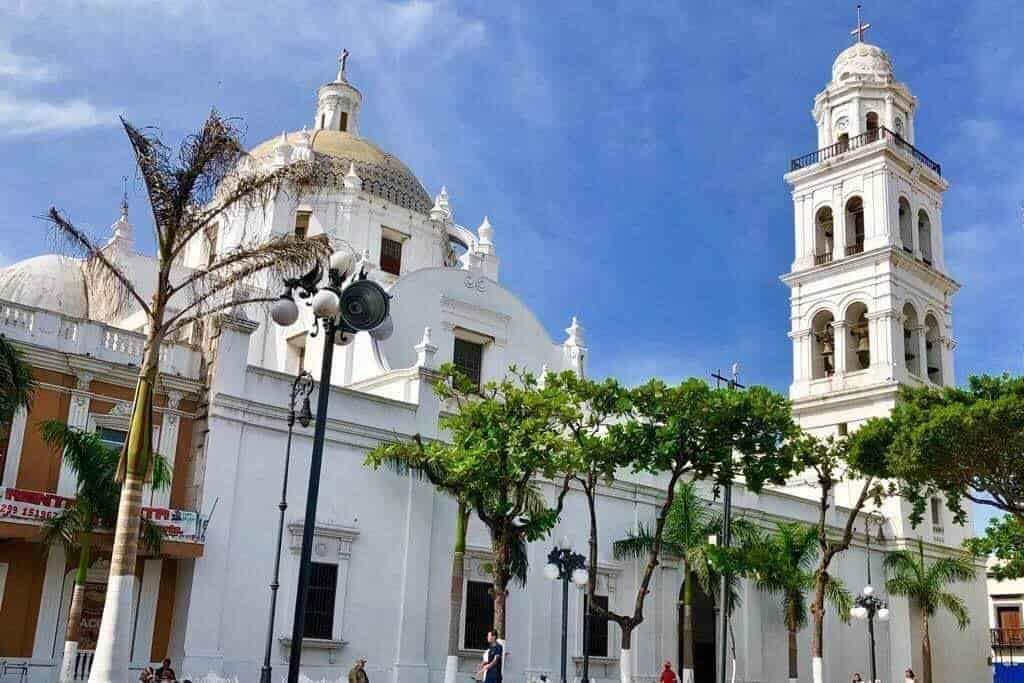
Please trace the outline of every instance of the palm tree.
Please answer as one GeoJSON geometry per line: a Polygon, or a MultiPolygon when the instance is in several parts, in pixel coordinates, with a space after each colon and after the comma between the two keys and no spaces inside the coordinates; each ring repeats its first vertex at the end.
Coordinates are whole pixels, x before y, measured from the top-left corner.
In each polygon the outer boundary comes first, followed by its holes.
{"type": "MultiPolygon", "coordinates": [[[[714,595],[720,578],[721,560],[715,563],[709,537],[721,531],[721,518],[701,499],[694,482],[683,482],[677,485],[675,498],[667,516],[662,541],[662,549],[667,553],[681,558],[683,562],[683,580],[679,588],[678,603],[681,612],[680,631],[682,642],[682,657],[681,670],[683,683],[692,683],[694,674],[693,609],[695,588],[698,586],[709,595],[714,595]]],[[[654,533],[642,525],[613,545],[613,555],[618,559],[633,559],[649,557],[655,542],[654,533]]],[[[739,571],[726,573],[730,577],[729,592],[729,613],[739,604],[738,584],[740,576],[739,571]]],[[[738,536],[744,536],[744,522],[738,519],[733,521],[733,532],[738,536]]]]}
{"type": "MultiPolygon", "coordinates": [[[[45,443],[61,451],[63,461],[75,475],[77,480],[75,496],[72,505],[45,523],[44,542],[47,547],[61,543],[70,555],[77,552],[78,558],[72,601],[69,609],[63,660],[59,680],[63,682],[73,680],[87,575],[91,563],[92,537],[93,530],[98,527],[113,527],[118,511],[119,487],[115,482],[119,453],[105,446],[98,434],[75,429],[58,420],[48,420],[38,425],[45,443]]],[[[162,531],[147,520],[142,520],[141,529],[143,544],[153,552],[159,552],[162,531]]],[[[166,487],[170,480],[167,463],[161,456],[156,456],[154,464],[153,487],[159,489],[166,487]]]]}
{"type": "Polygon", "coordinates": [[[955,619],[958,627],[962,630],[966,628],[970,621],[966,604],[961,597],[946,590],[947,584],[974,579],[975,569],[969,558],[959,557],[941,558],[930,564],[925,563],[922,540],[918,539],[917,553],[905,549],[890,553],[885,557],[884,565],[889,576],[886,581],[886,589],[890,595],[908,597],[922,610],[922,683],[932,683],[931,645],[929,630],[929,620],[941,608],[949,612],[955,619]]]}
{"type": "Polygon", "coordinates": [[[6,337],[0,334],[0,428],[5,431],[19,409],[30,407],[36,386],[30,367],[21,351],[14,346],[6,337]]]}
{"type": "Polygon", "coordinates": [[[141,289],[103,247],[53,207],[47,217],[72,252],[84,259],[83,269],[91,295],[111,318],[130,306],[142,314],[146,333],[128,434],[118,466],[117,479],[123,484],[103,616],[106,625],[98,642],[90,679],[94,683],[121,681],[127,676],[130,645],[130,617],[144,483],[151,474],[153,394],[158,379],[160,350],[163,343],[212,314],[231,311],[244,304],[272,302],[276,297],[260,285],[307,271],[312,264],[327,257],[331,249],[326,235],[306,239],[290,236],[245,238],[234,248],[211,248],[207,265],[187,270],[177,265],[187,246],[205,238],[213,246],[222,222],[232,213],[266,207],[269,202],[308,197],[324,187],[337,186],[345,172],[322,157],[272,167],[248,159],[236,127],[213,111],[199,132],[185,139],[176,153],[162,143],[152,130],[140,130],[121,118],[145,186],[153,218],[156,251],[152,293],[141,289]]]}
{"type": "MultiPolygon", "coordinates": [[[[784,621],[788,632],[788,665],[790,682],[798,680],[798,655],[797,634],[808,622],[808,594],[816,588],[816,564],[818,557],[818,530],[814,526],[791,522],[778,522],[774,534],[753,539],[746,547],[748,575],[759,589],[780,598],[784,621]]],[[[839,579],[829,575],[826,585],[826,598],[844,621],[848,621],[853,599],[839,579]]]]}

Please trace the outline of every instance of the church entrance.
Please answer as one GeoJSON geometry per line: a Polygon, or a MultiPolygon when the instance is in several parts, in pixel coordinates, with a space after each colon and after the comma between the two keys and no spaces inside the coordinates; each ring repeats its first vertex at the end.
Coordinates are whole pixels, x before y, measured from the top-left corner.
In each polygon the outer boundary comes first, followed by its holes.
{"type": "MultiPolygon", "coordinates": [[[[693,605],[694,653],[694,683],[715,683],[716,645],[716,612],[713,599],[697,585],[694,590],[693,605]]],[[[683,662],[682,628],[677,631],[679,635],[678,650],[678,662],[683,662]]],[[[683,612],[681,604],[678,610],[679,623],[682,624],[683,612]]]]}

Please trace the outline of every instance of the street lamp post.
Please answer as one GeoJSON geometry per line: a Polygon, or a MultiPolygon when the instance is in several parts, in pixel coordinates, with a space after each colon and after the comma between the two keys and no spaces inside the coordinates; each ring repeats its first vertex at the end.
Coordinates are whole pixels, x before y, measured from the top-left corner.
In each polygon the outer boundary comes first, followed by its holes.
{"type": "Polygon", "coordinates": [[[259,683],[271,683],[271,660],[277,597],[279,585],[280,556],[287,505],[287,491],[293,430],[296,420],[303,427],[308,427],[312,419],[309,397],[315,384],[309,371],[301,371],[296,377],[292,384],[289,403],[289,412],[287,420],[288,430],[282,484],[281,500],[278,505],[279,511],[279,523],[277,532],[273,576],[270,584],[271,598],[264,660],[259,683]],[[302,407],[296,416],[296,404],[301,396],[302,407]]]}
{"type": "MultiPolygon", "coordinates": [[[[866,536],[867,568],[867,584],[855,600],[855,605],[851,610],[851,616],[857,619],[867,621],[869,637],[870,659],[870,683],[876,683],[877,679],[876,652],[874,626],[874,620],[876,615],[881,622],[887,622],[890,616],[890,611],[885,602],[874,595],[874,589],[871,583],[871,564],[870,547],[871,539],[870,528],[871,516],[865,523],[866,536]]],[[[881,535],[883,522],[879,520],[879,534],[881,535]]]]}
{"type": "Polygon", "coordinates": [[[303,529],[289,659],[288,683],[298,683],[305,624],[306,605],[324,446],[334,349],[336,343],[348,344],[357,332],[367,331],[379,339],[389,337],[393,329],[389,315],[389,296],[379,284],[367,279],[365,268],[357,267],[355,256],[349,249],[342,249],[331,254],[326,285],[321,285],[323,269],[320,263],[302,277],[285,279],[285,291],[272,307],[271,316],[276,324],[287,327],[295,323],[300,315],[294,299],[295,294],[313,308],[314,326],[311,336],[318,334],[321,323],[324,331],[324,344],[303,529]]]}
{"type": "MultiPolygon", "coordinates": [[[[588,583],[588,573],[585,567],[586,558],[580,554],[573,552],[568,538],[563,537],[562,541],[548,554],[548,562],[544,569],[545,577],[551,580],[559,580],[563,581],[562,614],[560,678],[561,683],[567,683],[567,629],[569,581],[581,588],[588,583]]],[[[585,642],[584,651],[588,648],[585,642]]]]}

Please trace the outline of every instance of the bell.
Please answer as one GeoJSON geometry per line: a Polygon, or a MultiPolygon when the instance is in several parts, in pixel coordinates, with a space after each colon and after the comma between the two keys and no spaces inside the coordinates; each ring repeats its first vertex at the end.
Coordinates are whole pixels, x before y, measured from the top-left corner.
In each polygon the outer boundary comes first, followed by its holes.
{"type": "Polygon", "coordinates": [[[833,342],[831,338],[828,337],[823,340],[822,345],[822,354],[832,354],[834,350],[833,342]]]}
{"type": "Polygon", "coordinates": [[[870,350],[869,341],[866,335],[859,336],[857,347],[857,353],[859,354],[868,352],[870,350]]]}

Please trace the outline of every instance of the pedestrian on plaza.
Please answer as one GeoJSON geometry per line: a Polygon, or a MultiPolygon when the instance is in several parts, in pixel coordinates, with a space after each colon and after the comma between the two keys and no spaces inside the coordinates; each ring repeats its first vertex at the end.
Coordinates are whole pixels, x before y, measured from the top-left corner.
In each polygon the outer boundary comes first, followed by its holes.
{"type": "Polygon", "coordinates": [[[481,680],[485,683],[502,683],[503,647],[498,640],[494,631],[489,631],[487,635],[488,648],[485,654],[485,662],[477,672],[477,680],[481,680]]]}
{"type": "Polygon", "coordinates": [[[851,680],[851,683],[863,683],[863,680],[861,675],[859,672],[855,672],[851,680]]]}
{"type": "Polygon", "coordinates": [[[358,658],[348,674],[348,683],[369,683],[368,676],[365,671],[366,658],[358,658]]]}
{"type": "Polygon", "coordinates": [[[165,658],[162,663],[161,667],[155,672],[154,681],[176,681],[176,675],[174,671],[171,667],[171,661],[169,658],[165,658]]]}
{"type": "Polygon", "coordinates": [[[916,681],[916,676],[912,669],[908,667],[905,671],[905,681],[908,683],[916,681]]]}
{"type": "Polygon", "coordinates": [[[151,667],[147,667],[141,671],[139,679],[140,683],[152,683],[156,680],[154,671],[151,667]]]}
{"type": "Polygon", "coordinates": [[[660,677],[660,683],[677,683],[677,677],[673,669],[670,661],[666,660],[664,663],[664,667],[660,677]]]}

